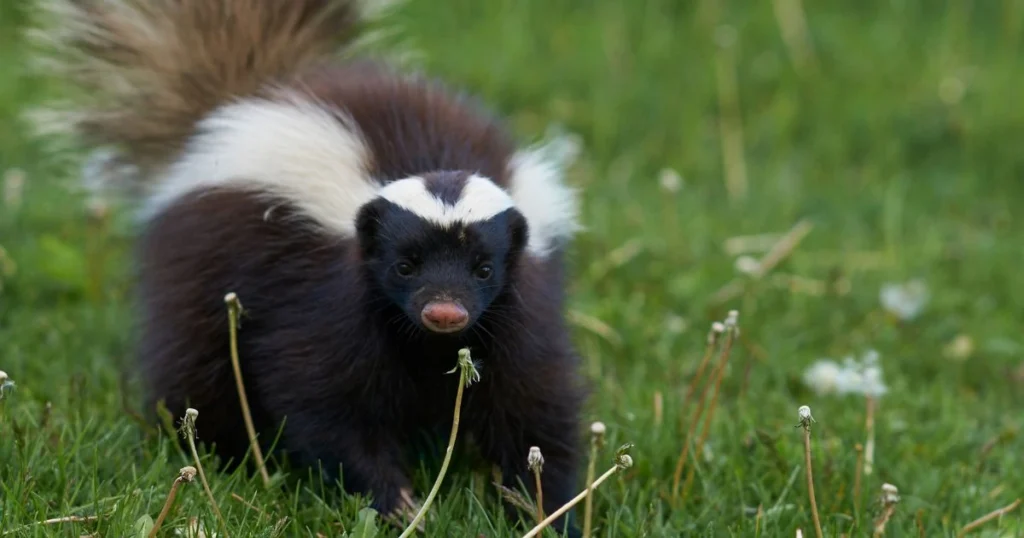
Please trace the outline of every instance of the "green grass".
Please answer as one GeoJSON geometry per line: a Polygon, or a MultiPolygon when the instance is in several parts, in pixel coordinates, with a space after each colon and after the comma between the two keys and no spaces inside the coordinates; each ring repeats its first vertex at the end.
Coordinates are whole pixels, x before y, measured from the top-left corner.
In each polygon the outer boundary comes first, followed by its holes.
{"type": "MultiPolygon", "coordinates": [[[[805,74],[793,68],[769,2],[716,2],[520,0],[410,2],[392,17],[404,43],[420,52],[422,67],[480,94],[507,116],[523,139],[536,138],[553,122],[581,136],[583,152],[571,179],[583,191],[585,231],[572,249],[571,309],[610,326],[604,334],[579,326],[574,334],[597,390],[585,417],[608,424],[608,442],[597,469],[605,469],[619,444],[632,441],[635,466],[601,486],[595,498],[597,536],[755,536],[756,508],[764,507],[760,536],[813,536],[796,408],[804,403],[814,409],[815,490],[826,536],[864,536],[883,482],[898,485],[902,500],[887,528],[887,536],[954,536],[961,526],[1024,495],[1024,247],[1024,225],[1016,212],[1024,201],[1023,1],[848,0],[804,2],[819,69],[805,74]],[[691,494],[684,505],[673,507],[665,497],[682,443],[683,394],[702,354],[707,328],[738,308],[744,343],[735,348],[691,494]],[[855,396],[818,396],[801,382],[802,373],[815,359],[860,353],[877,348],[889,389],[877,409],[875,473],[864,477],[864,513],[854,514],[851,498],[857,443],[864,443],[864,400],[855,396]],[[715,27],[730,24],[739,36],[734,49],[750,194],[733,202],[725,191],[716,68],[715,27]],[[722,243],[732,236],[786,231],[802,218],[814,222],[813,232],[766,279],[744,283],[741,295],[722,304],[711,298],[738,275],[722,243]],[[885,314],[879,301],[880,285],[918,277],[925,279],[932,296],[921,316],[903,323],[885,314]],[[848,282],[848,293],[811,294],[780,285],[779,275],[848,282]],[[685,180],[677,194],[663,192],[657,178],[662,168],[675,168],[685,180]],[[971,338],[974,351],[965,359],[950,358],[943,349],[960,334],[971,338]],[[940,98],[950,79],[963,83],[961,99],[940,98]],[[664,398],[664,418],[656,423],[653,402],[656,392],[664,398]]],[[[134,523],[146,514],[155,519],[178,469],[188,460],[165,435],[145,435],[126,409],[137,409],[137,387],[120,373],[132,360],[131,228],[118,219],[106,224],[89,221],[71,166],[44,156],[41,143],[27,138],[17,114],[61,85],[20,75],[25,49],[15,32],[26,19],[26,0],[3,0],[0,7],[0,169],[22,168],[29,177],[20,208],[0,206],[0,243],[17,268],[0,276],[0,366],[18,385],[0,404],[0,532],[18,536],[131,536],[134,523]],[[66,515],[99,515],[95,522],[20,527],[33,522],[66,515]]],[[[362,501],[323,494],[320,484],[294,491],[263,491],[258,478],[207,473],[234,536],[269,536],[280,518],[287,517],[284,536],[338,535],[340,524],[351,530],[362,501]],[[233,492],[265,511],[265,516],[230,497],[233,492]]],[[[430,536],[513,536],[490,487],[477,494],[469,473],[453,468],[440,492],[428,528],[430,536]]],[[[163,535],[195,516],[214,529],[213,514],[197,482],[182,488],[163,535]]],[[[976,536],[1024,537],[1020,510],[977,530],[976,536]]],[[[424,467],[416,482],[425,495],[437,467],[424,467]]]]}

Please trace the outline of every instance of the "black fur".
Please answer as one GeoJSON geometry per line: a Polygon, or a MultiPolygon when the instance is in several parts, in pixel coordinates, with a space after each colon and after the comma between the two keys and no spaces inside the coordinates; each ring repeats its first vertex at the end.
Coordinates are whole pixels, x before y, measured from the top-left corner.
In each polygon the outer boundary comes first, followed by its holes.
{"type": "MultiPolygon", "coordinates": [[[[460,439],[473,438],[484,457],[501,468],[506,486],[533,488],[526,461],[530,446],[539,446],[546,460],[543,477],[545,508],[549,513],[575,496],[582,441],[579,420],[585,391],[563,316],[563,269],[560,251],[540,260],[523,252],[529,231],[522,216],[513,208],[484,223],[442,231],[382,199],[365,206],[358,217],[358,238],[338,239],[314,231],[285,200],[270,200],[245,191],[224,189],[191,194],[175,202],[150,222],[140,247],[143,326],[140,356],[150,409],[160,399],[179,418],[188,406],[198,408],[200,440],[214,445],[222,458],[239,460],[248,448],[229,361],[227,316],[223,296],[236,291],[246,311],[239,339],[243,373],[256,425],[264,443],[285,423],[280,447],[298,464],[321,465],[330,480],[341,467],[346,490],[372,495],[374,507],[385,514],[399,505],[399,491],[410,486],[403,449],[423,432],[448,434],[458,375],[449,375],[461,347],[469,346],[483,376],[464,395],[460,439]],[[471,326],[453,335],[434,335],[419,325],[419,310],[434,290],[448,294],[464,303],[471,316],[471,326]],[[399,258],[415,258],[419,272],[409,279],[393,272],[399,258]],[[494,268],[489,280],[480,280],[473,271],[486,259],[494,268]]],[[[317,97],[347,109],[367,135],[377,177],[395,179],[414,174],[427,175],[433,191],[450,198],[468,173],[482,173],[504,186],[507,163],[513,149],[504,130],[491,119],[432,86],[360,69],[318,73],[305,84],[317,97]]]]}

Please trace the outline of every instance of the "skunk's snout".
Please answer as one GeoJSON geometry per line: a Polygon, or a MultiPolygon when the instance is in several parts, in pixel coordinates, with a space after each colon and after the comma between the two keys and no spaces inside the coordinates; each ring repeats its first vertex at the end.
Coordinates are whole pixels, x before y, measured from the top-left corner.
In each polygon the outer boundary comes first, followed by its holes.
{"type": "Polygon", "coordinates": [[[431,301],[423,309],[421,313],[421,319],[424,325],[430,330],[437,333],[450,333],[459,331],[467,326],[469,319],[469,313],[462,305],[457,302],[451,301],[431,301]]]}

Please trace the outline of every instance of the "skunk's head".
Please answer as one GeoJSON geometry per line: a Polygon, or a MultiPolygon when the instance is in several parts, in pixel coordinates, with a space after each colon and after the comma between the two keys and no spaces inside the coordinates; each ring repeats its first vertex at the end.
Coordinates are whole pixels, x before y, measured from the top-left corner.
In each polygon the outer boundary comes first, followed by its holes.
{"type": "Polygon", "coordinates": [[[364,262],[373,284],[388,300],[401,309],[413,324],[431,333],[455,334],[471,327],[506,287],[512,270],[525,249],[528,238],[527,222],[506,192],[488,179],[465,172],[440,172],[396,181],[385,186],[376,198],[361,208],[356,219],[357,235],[364,262]]]}

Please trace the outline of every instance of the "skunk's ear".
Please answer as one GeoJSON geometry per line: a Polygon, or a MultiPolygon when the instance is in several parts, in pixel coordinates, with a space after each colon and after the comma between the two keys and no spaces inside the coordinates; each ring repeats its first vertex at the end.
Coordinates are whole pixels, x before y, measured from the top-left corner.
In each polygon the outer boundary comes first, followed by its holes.
{"type": "Polygon", "coordinates": [[[526,219],[518,210],[513,209],[509,211],[508,228],[508,232],[510,240],[510,250],[511,254],[510,258],[518,258],[525,249],[529,238],[529,231],[526,219]]]}
{"type": "Polygon", "coordinates": [[[381,220],[387,208],[386,200],[378,198],[362,206],[359,210],[356,217],[356,232],[361,254],[364,259],[371,259],[377,256],[379,252],[379,231],[381,220]]]}

